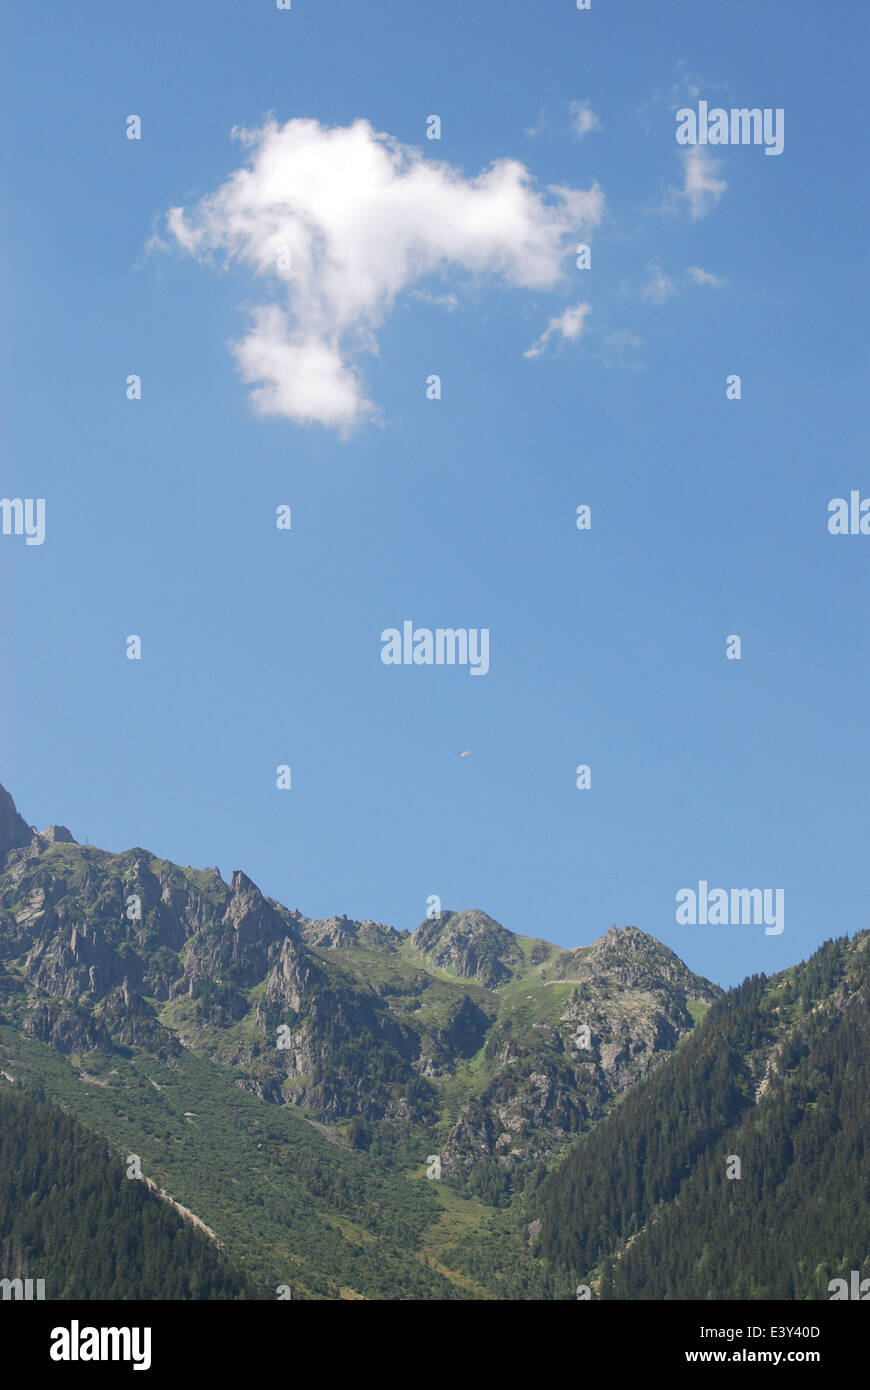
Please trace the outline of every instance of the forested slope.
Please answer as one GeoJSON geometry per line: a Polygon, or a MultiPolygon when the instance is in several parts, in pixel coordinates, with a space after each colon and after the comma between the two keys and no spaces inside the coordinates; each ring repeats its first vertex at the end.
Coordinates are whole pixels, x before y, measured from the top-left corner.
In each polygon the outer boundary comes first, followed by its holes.
{"type": "Polygon", "coordinates": [[[198,1230],[141,1181],[127,1177],[124,1155],[110,1153],[107,1145],[58,1108],[0,1080],[0,1277],[44,1279],[44,1299],[235,1299],[259,1296],[245,1274],[232,1264],[205,1233],[198,1230]]]}
{"type": "Polygon", "coordinates": [[[588,1281],[600,1298],[713,1299],[750,1298],[828,1298],[828,1281],[855,1268],[870,1273],[870,1174],[867,1155],[870,1132],[870,938],[867,933],[826,943],[810,961],[771,979],[756,975],[713,1005],[703,1023],[665,1064],[626,1096],[614,1112],[574,1147],[562,1166],[543,1184],[534,1204],[541,1227],[535,1249],[560,1283],[588,1281]]]}

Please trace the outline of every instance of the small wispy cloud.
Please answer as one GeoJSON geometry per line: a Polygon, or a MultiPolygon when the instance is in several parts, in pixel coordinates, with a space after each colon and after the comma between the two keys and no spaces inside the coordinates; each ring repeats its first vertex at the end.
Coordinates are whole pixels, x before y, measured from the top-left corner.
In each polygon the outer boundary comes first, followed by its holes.
{"type": "Polygon", "coordinates": [[[676,287],[672,279],[664,273],[658,264],[651,264],[648,269],[649,278],[642,292],[642,297],[648,302],[659,305],[675,293],[676,287]]]}
{"type": "Polygon", "coordinates": [[[459,300],[456,294],[450,293],[438,295],[427,290],[410,290],[409,297],[419,301],[439,307],[451,312],[459,306],[459,300]]]}
{"type": "Polygon", "coordinates": [[[643,364],[637,360],[637,354],[643,343],[641,338],[629,329],[607,331],[600,339],[600,350],[597,355],[607,368],[618,367],[631,371],[640,370],[643,364]]]}
{"type": "Polygon", "coordinates": [[[703,147],[693,146],[683,151],[684,173],[683,185],[678,194],[679,198],[688,204],[691,218],[697,220],[707,215],[718,203],[727,187],[726,181],[717,177],[718,166],[703,147]]]}
{"type": "Polygon", "coordinates": [[[571,126],[572,132],[576,138],[581,139],[592,131],[603,129],[602,123],[594,112],[588,100],[570,102],[569,108],[571,119],[571,126]]]}
{"type": "Polygon", "coordinates": [[[551,318],[545,330],[531,347],[525,351],[524,356],[528,358],[541,356],[551,339],[574,341],[578,339],[582,333],[585,319],[592,307],[589,303],[582,302],[574,306],[567,308],[562,314],[551,318]]]}
{"type": "Polygon", "coordinates": [[[709,80],[698,75],[689,73],[685,61],[681,60],[675,65],[673,81],[667,87],[657,89],[638,109],[638,115],[646,134],[660,133],[664,111],[675,113],[679,108],[688,104],[693,105],[700,96],[723,93],[727,96],[732,90],[729,84],[709,80]]]}
{"type": "Polygon", "coordinates": [[[671,274],[665,272],[657,260],[648,264],[646,281],[639,289],[640,298],[653,305],[661,305],[674,296],[683,296],[689,284],[720,289],[726,282],[724,278],[697,266],[691,266],[682,272],[671,274]]]}
{"type": "Polygon", "coordinates": [[[696,266],[692,266],[687,268],[687,274],[694,283],[700,285],[708,285],[712,287],[718,288],[725,284],[724,278],[696,266]]]}
{"type": "Polygon", "coordinates": [[[547,108],[541,108],[537,120],[533,126],[525,128],[525,134],[531,138],[535,138],[551,125],[552,121],[547,108]]]}

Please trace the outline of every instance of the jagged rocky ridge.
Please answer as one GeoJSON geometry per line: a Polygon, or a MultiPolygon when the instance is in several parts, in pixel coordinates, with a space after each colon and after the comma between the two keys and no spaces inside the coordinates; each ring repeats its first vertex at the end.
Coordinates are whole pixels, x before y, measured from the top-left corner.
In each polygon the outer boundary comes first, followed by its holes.
{"type": "Polygon", "coordinates": [[[340,917],[314,921],[266,897],[241,870],[226,884],[216,869],[184,869],[137,847],[119,855],[78,844],[63,826],[40,832],[24,823],[8,793],[0,787],[0,1016],[69,1056],[137,1047],[168,1062],[188,1048],[236,1070],[240,1085],[274,1104],[293,1104],[313,1120],[363,1139],[384,1120],[432,1132],[447,1172],[461,1172],[483,1157],[507,1165],[545,1155],[594,1123],[612,1102],[655,1067],[693,1027],[693,1019],[722,992],[691,972],[669,949],[633,926],[611,930],[589,946],[567,951],[536,937],[514,934],[480,911],[443,912],[411,932],[340,917]],[[588,1028],[589,1047],[577,1042],[588,1028]]]}

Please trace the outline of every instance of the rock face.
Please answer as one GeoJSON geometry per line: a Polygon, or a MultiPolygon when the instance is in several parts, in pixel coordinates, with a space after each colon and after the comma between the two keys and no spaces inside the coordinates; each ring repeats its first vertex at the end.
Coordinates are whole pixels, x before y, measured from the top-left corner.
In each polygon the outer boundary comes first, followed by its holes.
{"type": "Polygon", "coordinates": [[[4,859],[10,850],[28,845],[32,837],[32,830],[18,813],[12,798],[4,788],[0,785],[0,862],[4,859]]]}
{"type": "Polygon", "coordinates": [[[336,949],[352,947],[358,945],[369,945],[394,951],[402,941],[410,936],[410,932],[395,929],[373,921],[357,922],[345,917],[333,917],[316,921],[300,918],[300,932],[305,941],[313,946],[325,949],[336,949]]]}
{"type": "Polygon", "coordinates": [[[37,833],[20,818],[9,795],[0,788],[0,995],[5,1020],[70,1056],[129,1048],[168,1060],[184,1046],[236,1071],[239,1084],[271,1103],[298,1105],[315,1122],[394,1126],[390,1133],[440,1155],[446,1173],[463,1173],[484,1159],[501,1172],[559,1149],[666,1056],[694,1024],[689,1003],[710,1004],[722,991],[691,973],[670,950],[635,927],[611,930],[588,946],[566,951],[528,933],[518,937],[480,910],[445,911],[410,932],[341,916],[314,921],[268,897],[239,869],[227,885],[216,870],[183,869],[138,847],[117,855],[77,844],[64,826],[37,833]]]}
{"type": "Polygon", "coordinates": [[[689,971],[669,949],[632,925],[621,931],[614,927],[591,946],[574,951],[555,951],[540,969],[545,985],[562,998],[557,1013],[524,1027],[514,1012],[498,1018],[489,1030],[485,1047],[487,1086],[465,1104],[442,1149],[442,1163],[449,1172],[467,1168],[486,1151],[503,1161],[515,1156],[542,1157],[559,1142],[565,1142],[600,1116],[609,1100],[631,1088],[659,1063],[694,1025],[687,1003],[709,1004],[720,995],[718,988],[689,971]]]}
{"type": "Polygon", "coordinates": [[[82,1054],[96,1050],[106,1051],[111,1049],[110,1037],[105,1028],[84,1009],[49,1001],[43,1001],[34,1005],[25,1021],[24,1030],[28,1035],[50,1044],[62,1053],[82,1054]]]}

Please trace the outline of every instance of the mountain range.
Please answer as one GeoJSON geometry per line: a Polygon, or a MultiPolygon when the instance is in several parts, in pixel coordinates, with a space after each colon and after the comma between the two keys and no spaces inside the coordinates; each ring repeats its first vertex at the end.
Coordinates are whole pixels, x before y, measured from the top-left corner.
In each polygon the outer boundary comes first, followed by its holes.
{"type": "MultiPolygon", "coordinates": [[[[135,1170],[172,1220],[197,1229],[197,1278],[172,1296],[333,1298],[561,1298],[580,1284],[599,1297],[729,1297],[742,1257],[702,1265],[732,1270],[715,1285],[670,1271],[659,1245],[667,1230],[672,1251],[692,1241],[686,1214],[694,1183],[709,1196],[724,1144],[749,1153],[751,1123],[799,1103],[841,1122],[845,1095],[833,1115],[826,1047],[846,1046],[853,1071],[866,1065],[867,934],[827,946],[826,967],[797,967],[779,983],[760,980],[728,993],[690,971],[667,947],[634,926],[611,928],[588,944],[565,950],[533,932],[512,933],[481,910],[441,911],[411,930],[343,917],[312,919],[264,895],[240,869],[226,883],[217,868],[181,867],[138,847],[118,854],[79,844],[64,826],[30,827],[0,787],[0,1091],[13,1091],[50,1163],[52,1124],[78,1125],[82,1153],[99,1136],[110,1173],[135,1170]]],[[[46,1231],[27,1240],[13,1192],[0,1193],[0,1252],[31,1277],[55,1270],[56,1296],[106,1297],[77,1286],[74,1264],[60,1262],[46,1231]]],[[[786,1297],[818,1297],[823,1271],[859,1254],[827,1249],[824,1220],[813,1249],[813,1280],[794,1273],[786,1297]]],[[[135,1261],[125,1270],[101,1251],[103,1285],[115,1296],[143,1297],[135,1261]]],[[[747,1199],[753,1169],[738,1182],[722,1178],[721,1193],[747,1199]]],[[[170,1236],[157,1234],[149,1276],[153,1287],[170,1236]]],[[[838,1187],[853,1161],[838,1150],[838,1187]]],[[[773,1285],[761,1269],[748,1294],[773,1285]]],[[[710,1207],[709,1222],[737,1223],[710,1207]]],[[[775,1201],[762,1182],[755,1204],[775,1201]]]]}

